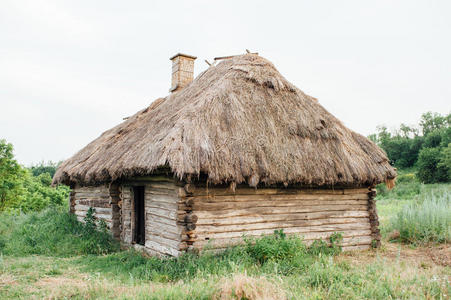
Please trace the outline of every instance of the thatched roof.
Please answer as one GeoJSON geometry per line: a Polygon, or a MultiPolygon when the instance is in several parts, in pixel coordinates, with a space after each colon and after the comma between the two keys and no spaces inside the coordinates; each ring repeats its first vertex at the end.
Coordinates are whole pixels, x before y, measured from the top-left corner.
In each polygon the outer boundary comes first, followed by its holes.
{"type": "Polygon", "coordinates": [[[328,112],[313,98],[307,95],[286,80],[267,59],[251,54],[246,54],[225,60],[201,73],[193,82],[180,91],[156,100],[148,107],[140,111],[122,123],[104,133],[62,164],[55,174],[54,183],[77,182],[83,184],[94,184],[128,177],[146,175],[163,166],[170,168],[176,177],[183,178],[187,175],[206,175],[210,183],[248,183],[252,186],[262,183],[270,184],[274,183],[316,185],[367,185],[379,183],[396,176],[384,152],[367,138],[348,129],[341,122],[328,112]]]}

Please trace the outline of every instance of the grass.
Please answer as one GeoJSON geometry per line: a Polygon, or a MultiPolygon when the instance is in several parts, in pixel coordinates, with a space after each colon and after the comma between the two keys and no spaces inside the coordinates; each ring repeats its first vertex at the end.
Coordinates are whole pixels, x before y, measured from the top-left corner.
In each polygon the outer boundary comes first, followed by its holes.
{"type": "Polygon", "coordinates": [[[443,232],[439,230],[413,230],[414,234],[404,233],[403,228],[414,228],[419,224],[425,228],[449,228],[449,223],[443,223],[437,212],[442,211],[446,221],[449,206],[451,185],[421,185],[412,178],[402,179],[393,191],[380,191],[377,204],[385,239],[381,249],[347,253],[341,253],[335,242],[339,241],[341,235],[334,235],[331,246],[321,241],[308,248],[299,237],[285,236],[282,231],[277,231],[274,235],[257,239],[245,239],[246,243],[242,246],[233,247],[221,253],[190,253],[178,258],[164,259],[144,256],[132,250],[119,251],[118,247],[103,230],[103,226],[88,219],[88,225],[80,224],[71,216],[63,211],[56,210],[26,215],[0,215],[0,299],[29,298],[120,299],[447,299],[451,293],[451,249],[446,238],[437,238],[443,232]],[[388,243],[388,236],[395,230],[400,230],[400,236],[412,237],[398,240],[415,244],[388,243]],[[418,232],[427,232],[419,236],[418,232]]]}
{"type": "Polygon", "coordinates": [[[383,235],[386,238],[412,244],[422,244],[431,242],[440,243],[447,243],[451,242],[451,184],[422,184],[418,182],[413,174],[408,173],[400,175],[396,186],[392,191],[387,191],[385,186],[378,186],[377,207],[381,224],[380,228],[383,235]]]}
{"type": "Polygon", "coordinates": [[[119,250],[119,244],[115,242],[109,233],[107,232],[105,224],[95,222],[91,212],[87,217],[84,224],[78,221],[74,215],[70,214],[64,209],[56,209],[52,208],[44,211],[25,214],[10,214],[2,213],[0,220],[0,252],[6,255],[20,256],[34,254],[57,256],[66,256],[86,254],[104,254],[114,252],[119,250]]]}

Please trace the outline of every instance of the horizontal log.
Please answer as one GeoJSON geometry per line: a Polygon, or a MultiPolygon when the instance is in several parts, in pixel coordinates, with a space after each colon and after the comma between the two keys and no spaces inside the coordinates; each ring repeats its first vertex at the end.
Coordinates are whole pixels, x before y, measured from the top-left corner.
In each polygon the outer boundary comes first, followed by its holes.
{"type": "Polygon", "coordinates": [[[321,201],[357,200],[367,200],[369,199],[367,194],[347,194],[343,195],[325,194],[285,194],[287,195],[279,194],[259,194],[257,195],[230,195],[208,196],[204,196],[186,197],[186,200],[190,198],[194,199],[195,203],[212,203],[235,202],[249,202],[253,201],[257,202],[263,202],[265,201],[270,202],[285,201],[300,202],[308,200],[321,201]]]}
{"type": "Polygon", "coordinates": [[[328,206],[288,207],[275,207],[271,208],[265,207],[258,207],[242,209],[235,209],[203,211],[194,211],[199,218],[199,219],[206,218],[228,218],[236,216],[262,215],[281,214],[304,213],[322,212],[337,211],[367,211],[367,207],[364,205],[337,205],[333,206],[328,206]]]}
{"type": "Polygon", "coordinates": [[[197,224],[196,234],[207,233],[230,232],[241,232],[250,230],[267,229],[276,229],[294,227],[310,227],[323,225],[342,224],[362,224],[369,225],[369,222],[367,218],[335,218],[331,219],[302,220],[287,220],[275,222],[251,223],[246,224],[226,225],[221,225],[217,226],[213,225],[201,225],[197,224]]]}
{"type": "MultiPolygon", "coordinates": [[[[202,240],[196,241],[193,245],[198,249],[202,249],[203,247],[222,248],[243,244],[244,242],[243,238],[234,238],[230,239],[220,239],[202,240]]],[[[353,235],[355,233],[347,233],[348,237],[343,235],[343,241],[339,244],[342,246],[346,246],[366,244],[371,244],[372,238],[369,234],[359,236],[353,235]]],[[[301,236],[305,244],[309,245],[316,240],[320,240],[321,239],[327,242],[329,237],[330,237],[331,233],[321,233],[319,234],[315,234],[305,235],[301,236]]]]}
{"type": "Polygon", "coordinates": [[[92,198],[97,199],[109,199],[110,197],[109,193],[94,193],[80,192],[76,192],[75,194],[75,198],[80,199],[85,199],[83,198],[90,199],[92,198]]]}
{"type": "Polygon", "coordinates": [[[146,244],[149,242],[153,242],[161,244],[161,245],[175,249],[179,249],[180,239],[176,240],[174,240],[159,236],[155,235],[153,235],[146,239],[145,245],[146,244]]]}
{"type": "MultiPolygon", "coordinates": [[[[111,213],[111,208],[95,207],[91,207],[95,209],[96,213],[111,213]]],[[[75,210],[78,211],[88,211],[91,206],[84,205],[78,204],[75,205],[75,210]]]]}
{"type": "Polygon", "coordinates": [[[171,219],[164,216],[160,216],[147,212],[146,220],[148,220],[148,222],[152,222],[159,223],[169,226],[177,226],[177,222],[175,219],[171,219]]]}
{"type": "Polygon", "coordinates": [[[153,207],[146,207],[146,213],[149,214],[157,216],[162,217],[176,221],[178,218],[178,213],[176,210],[172,209],[161,208],[153,207]]]}
{"type": "Polygon", "coordinates": [[[109,188],[106,186],[102,186],[100,187],[77,187],[72,190],[76,192],[77,193],[84,193],[82,192],[91,193],[103,193],[108,194],[109,192],[109,188]]]}
{"type": "Polygon", "coordinates": [[[177,203],[171,203],[152,201],[145,201],[145,207],[150,209],[155,208],[161,208],[169,210],[174,210],[174,211],[178,210],[179,206],[177,203]]]}
{"type": "Polygon", "coordinates": [[[240,209],[262,207],[272,208],[273,207],[306,207],[325,206],[329,206],[331,210],[336,206],[341,205],[339,206],[348,205],[350,206],[355,205],[363,205],[367,210],[368,200],[350,200],[328,201],[315,200],[305,201],[272,201],[262,200],[260,201],[232,202],[219,202],[213,203],[199,202],[195,202],[191,209],[196,210],[213,210],[236,209],[240,209]]]}
{"type": "Polygon", "coordinates": [[[181,240],[182,235],[180,231],[180,229],[178,233],[171,230],[167,230],[167,228],[159,228],[155,226],[146,226],[145,231],[146,236],[146,240],[151,240],[155,237],[153,236],[158,236],[163,238],[180,242],[181,240]]]}
{"type": "MultiPolygon", "coordinates": [[[[94,214],[94,217],[98,219],[103,219],[108,222],[111,222],[112,220],[112,219],[111,215],[105,214],[96,214],[98,213],[94,214]]],[[[86,217],[86,211],[75,211],[75,215],[82,218],[86,217]]]]}
{"type": "Polygon", "coordinates": [[[176,248],[168,246],[167,246],[155,241],[146,241],[145,243],[145,247],[152,250],[156,251],[162,254],[167,255],[175,256],[175,257],[180,255],[180,251],[178,250],[179,246],[178,244],[176,248]]]}
{"type": "Polygon", "coordinates": [[[291,220],[311,220],[329,218],[342,218],[346,217],[357,218],[368,218],[370,214],[366,211],[329,211],[325,212],[302,213],[288,214],[260,215],[241,216],[237,216],[228,218],[199,218],[196,224],[200,226],[203,225],[223,225],[246,224],[266,222],[280,221],[291,220]]]}
{"type": "Polygon", "coordinates": [[[84,199],[77,199],[79,200],[75,200],[75,204],[90,206],[95,207],[101,207],[106,208],[111,207],[110,200],[104,200],[94,199],[90,200],[84,199]]]}
{"type": "MultiPolygon", "coordinates": [[[[235,191],[234,195],[254,195],[287,194],[331,194],[335,195],[346,194],[361,194],[369,192],[368,188],[344,189],[318,189],[288,188],[282,188],[278,189],[274,188],[263,188],[257,189],[238,187],[235,191]]],[[[194,196],[209,195],[229,195],[233,193],[229,188],[202,187],[196,186],[193,192],[194,196]]]]}
{"type": "MultiPolygon", "coordinates": [[[[288,234],[303,234],[311,232],[340,232],[350,230],[370,230],[370,223],[351,223],[349,224],[333,224],[329,225],[309,226],[289,227],[283,228],[284,232],[288,234]]],[[[214,233],[200,232],[196,229],[196,233],[199,239],[212,238],[218,239],[225,238],[242,237],[243,235],[256,236],[272,234],[274,233],[274,229],[265,229],[248,230],[237,231],[231,232],[222,232],[214,233]]]]}
{"type": "Polygon", "coordinates": [[[146,194],[145,195],[145,201],[148,202],[159,202],[164,203],[177,204],[179,200],[180,199],[176,196],[174,196],[166,194],[156,194],[148,193],[146,194]]]}
{"type": "Polygon", "coordinates": [[[275,222],[258,223],[244,224],[230,225],[212,226],[206,225],[198,226],[196,232],[197,234],[210,233],[233,232],[242,232],[251,230],[270,229],[277,229],[297,227],[306,227],[308,228],[316,226],[329,225],[338,225],[336,226],[347,224],[364,224],[365,226],[370,225],[367,218],[336,218],[334,219],[327,219],[305,220],[290,220],[275,222]]]}

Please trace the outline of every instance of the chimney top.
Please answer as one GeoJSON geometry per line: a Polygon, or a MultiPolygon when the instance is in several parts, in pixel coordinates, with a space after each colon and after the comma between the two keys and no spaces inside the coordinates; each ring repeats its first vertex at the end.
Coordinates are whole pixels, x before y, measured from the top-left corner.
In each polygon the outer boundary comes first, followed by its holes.
{"type": "Polygon", "coordinates": [[[170,60],[172,60],[177,57],[180,56],[182,56],[188,58],[194,59],[194,60],[198,58],[194,56],[181,53],[178,53],[176,54],[171,57],[170,56],[170,60]]]}
{"type": "Polygon", "coordinates": [[[171,85],[170,92],[174,92],[179,90],[183,88],[193,81],[194,77],[194,61],[197,57],[185,54],[179,53],[169,58],[172,62],[172,81],[171,85]]]}

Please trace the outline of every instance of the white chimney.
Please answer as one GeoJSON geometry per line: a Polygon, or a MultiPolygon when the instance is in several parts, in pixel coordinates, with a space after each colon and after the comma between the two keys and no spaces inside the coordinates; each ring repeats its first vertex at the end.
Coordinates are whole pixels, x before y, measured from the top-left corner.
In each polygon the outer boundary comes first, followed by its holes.
{"type": "Polygon", "coordinates": [[[172,62],[172,82],[170,92],[174,92],[179,90],[183,88],[189,84],[193,80],[194,74],[194,61],[197,57],[180,53],[179,53],[169,58],[172,62]]]}

